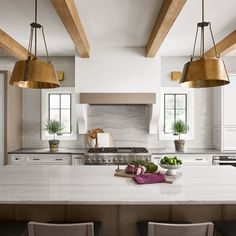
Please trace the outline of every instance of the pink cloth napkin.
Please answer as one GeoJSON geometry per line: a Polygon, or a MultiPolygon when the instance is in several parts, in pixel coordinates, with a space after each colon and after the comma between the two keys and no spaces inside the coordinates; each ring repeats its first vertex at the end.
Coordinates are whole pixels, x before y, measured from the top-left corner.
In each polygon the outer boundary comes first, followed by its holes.
{"type": "Polygon", "coordinates": [[[132,178],[137,182],[135,183],[141,184],[145,184],[158,183],[162,182],[166,180],[165,177],[165,175],[159,172],[157,173],[156,173],[145,175],[138,175],[132,178]]]}

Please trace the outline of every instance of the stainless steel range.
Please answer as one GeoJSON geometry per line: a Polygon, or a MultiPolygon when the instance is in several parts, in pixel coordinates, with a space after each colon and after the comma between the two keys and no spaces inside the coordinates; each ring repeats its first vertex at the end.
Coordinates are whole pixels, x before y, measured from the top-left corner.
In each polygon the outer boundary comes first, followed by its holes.
{"type": "Polygon", "coordinates": [[[112,147],[110,148],[92,148],[88,149],[86,154],[85,155],[84,164],[87,165],[117,165],[117,164],[121,165],[125,165],[133,160],[147,160],[151,161],[151,153],[149,153],[147,149],[142,147],[130,147],[132,148],[126,147],[112,147]]]}

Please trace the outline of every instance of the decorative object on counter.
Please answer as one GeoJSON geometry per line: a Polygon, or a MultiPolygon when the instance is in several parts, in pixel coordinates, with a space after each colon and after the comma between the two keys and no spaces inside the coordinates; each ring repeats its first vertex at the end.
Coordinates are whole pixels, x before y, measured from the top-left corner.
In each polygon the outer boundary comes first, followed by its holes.
{"type": "Polygon", "coordinates": [[[100,128],[94,128],[96,129],[92,129],[87,132],[87,143],[90,148],[94,148],[97,147],[97,134],[100,133],[104,133],[104,130],[100,128]]]}
{"type": "Polygon", "coordinates": [[[183,152],[184,150],[185,144],[185,140],[181,140],[180,137],[181,139],[181,134],[183,134],[187,132],[187,127],[186,123],[181,120],[177,120],[179,121],[174,122],[172,126],[172,130],[174,134],[174,135],[178,135],[179,137],[179,139],[178,140],[174,140],[175,146],[176,151],[179,152],[183,152]]]}
{"type": "Polygon", "coordinates": [[[59,83],[56,72],[55,72],[53,64],[51,64],[51,59],[49,56],[46,42],[44,32],[44,27],[37,22],[37,0],[35,0],[35,21],[30,24],[31,30],[28,49],[28,58],[25,60],[16,62],[10,80],[10,84],[23,88],[31,88],[38,89],[51,88],[55,88],[59,87],[59,83]],[[41,30],[47,57],[47,61],[42,61],[37,58],[37,30],[41,30]],[[34,55],[32,54],[33,38],[35,42],[34,45],[34,55]]]}
{"type": "Polygon", "coordinates": [[[175,170],[180,168],[181,166],[182,168],[182,161],[175,156],[176,157],[169,157],[165,156],[164,158],[160,160],[160,166],[165,169],[167,169],[166,175],[173,176],[175,176],[177,174],[175,170]]]}
{"type": "Polygon", "coordinates": [[[197,24],[197,29],[195,37],[194,45],[192,54],[189,62],[184,65],[184,66],[180,83],[184,86],[192,88],[196,88],[213,87],[225,85],[229,83],[229,79],[227,71],[224,62],[220,58],[220,56],[217,51],[210,22],[204,22],[204,0],[202,0],[202,22],[197,24]],[[205,54],[205,41],[204,43],[205,38],[204,29],[205,27],[209,27],[212,40],[214,46],[215,54],[215,58],[207,58],[205,54]],[[201,31],[200,56],[201,58],[197,60],[194,60],[194,56],[198,33],[199,27],[201,31]]]}
{"type": "Polygon", "coordinates": [[[54,138],[53,140],[49,140],[50,151],[53,152],[57,152],[59,148],[59,145],[60,141],[58,140],[56,140],[56,135],[62,135],[63,128],[64,130],[63,124],[62,124],[59,122],[55,120],[49,120],[49,121],[45,123],[45,130],[47,130],[49,134],[53,134],[54,138]]]}
{"type": "Polygon", "coordinates": [[[179,71],[172,71],[171,74],[171,80],[174,81],[179,81],[181,77],[182,73],[179,71]]]}
{"type": "Polygon", "coordinates": [[[112,135],[109,133],[97,133],[97,147],[113,147],[113,142],[112,135]]]}

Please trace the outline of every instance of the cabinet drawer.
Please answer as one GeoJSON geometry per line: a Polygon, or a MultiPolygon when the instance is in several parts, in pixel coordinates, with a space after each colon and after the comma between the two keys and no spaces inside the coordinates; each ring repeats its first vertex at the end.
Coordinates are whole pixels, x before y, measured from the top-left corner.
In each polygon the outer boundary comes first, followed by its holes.
{"type": "Polygon", "coordinates": [[[178,158],[180,158],[183,162],[183,164],[188,165],[212,165],[212,156],[210,155],[179,155],[178,158]]]}
{"type": "Polygon", "coordinates": [[[14,165],[17,164],[25,164],[25,154],[10,154],[9,157],[9,163],[14,165]]]}
{"type": "Polygon", "coordinates": [[[27,155],[26,156],[26,163],[29,164],[44,164],[51,165],[49,164],[56,165],[70,165],[71,163],[71,157],[70,155],[56,154],[29,154],[27,155]]]}

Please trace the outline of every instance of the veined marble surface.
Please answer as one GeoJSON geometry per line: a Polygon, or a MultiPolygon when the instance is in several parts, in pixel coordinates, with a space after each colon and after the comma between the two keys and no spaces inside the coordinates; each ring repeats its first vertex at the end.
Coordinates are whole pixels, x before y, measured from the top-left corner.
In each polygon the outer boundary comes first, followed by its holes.
{"type": "Polygon", "coordinates": [[[0,204],[91,204],[104,205],[145,204],[236,204],[236,168],[231,166],[191,167],[190,166],[181,168],[183,175],[172,184],[163,183],[144,185],[138,185],[131,179],[113,176],[116,166],[5,166],[0,169],[0,204]]]}

